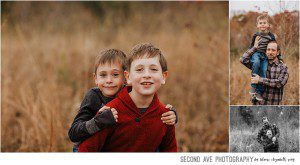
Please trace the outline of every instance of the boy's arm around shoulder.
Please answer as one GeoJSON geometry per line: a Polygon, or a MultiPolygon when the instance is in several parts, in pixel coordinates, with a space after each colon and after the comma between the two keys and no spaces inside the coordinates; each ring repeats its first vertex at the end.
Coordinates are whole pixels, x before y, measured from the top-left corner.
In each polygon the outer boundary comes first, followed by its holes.
{"type": "Polygon", "coordinates": [[[72,142],[81,142],[85,140],[97,132],[102,130],[106,127],[112,125],[116,123],[114,117],[112,113],[109,109],[107,110],[101,111],[98,115],[97,113],[102,106],[102,102],[97,93],[92,89],[85,95],[84,100],[83,100],[79,111],[74,120],[68,133],[69,137],[72,142]]]}
{"type": "MultiPolygon", "coordinates": [[[[106,140],[108,136],[110,136],[112,132],[113,132],[115,128],[114,126],[109,126],[111,127],[107,127],[100,131],[96,133],[92,136],[86,140],[81,143],[78,150],[80,152],[94,152],[101,151],[106,140]]],[[[111,103],[106,104],[111,107],[116,107],[114,103],[113,102],[109,102],[111,103]]],[[[110,115],[111,117],[111,112],[112,111],[108,110],[110,115]]]]}
{"type": "Polygon", "coordinates": [[[99,98],[95,92],[91,89],[91,90],[87,92],[81,104],[80,109],[73,122],[70,128],[68,133],[69,137],[72,142],[79,142],[84,140],[91,136],[94,132],[92,133],[88,130],[86,125],[90,125],[86,122],[92,120],[95,115],[100,108],[101,107],[101,103],[99,98]]]}

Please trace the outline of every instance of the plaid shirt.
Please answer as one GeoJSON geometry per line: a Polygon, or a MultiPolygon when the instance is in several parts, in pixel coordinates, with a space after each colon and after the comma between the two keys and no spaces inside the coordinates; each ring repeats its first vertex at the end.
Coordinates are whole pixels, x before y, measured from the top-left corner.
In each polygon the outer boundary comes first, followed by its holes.
{"type": "MultiPolygon", "coordinates": [[[[269,62],[267,70],[266,77],[267,78],[260,78],[258,83],[264,85],[265,87],[265,91],[262,95],[262,96],[264,100],[260,102],[256,102],[253,104],[258,105],[279,105],[282,99],[283,93],[283,88],[286,83],[287,83],[289,75],[288,72],[288,68],[285,63],[279,62],[277,58],[271,65],[269,62]]],[[[253,47],[253,48],[247,50],[240,59],[241,63],[247,67],[247,68],[252,69],[251,65],[250,60],[251,55],[257,50],[253,47]]]]}

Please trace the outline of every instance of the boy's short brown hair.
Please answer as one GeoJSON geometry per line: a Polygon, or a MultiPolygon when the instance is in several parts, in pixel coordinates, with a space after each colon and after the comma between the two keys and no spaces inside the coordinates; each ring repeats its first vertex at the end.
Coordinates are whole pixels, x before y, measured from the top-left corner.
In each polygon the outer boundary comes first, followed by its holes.
{"type": "Polygon", "coordinates": [[[268,24],[269,22],[269,17],[267,13],[264,13],[260,15],[257,17],[257,22],[260,20],[267,20],[268,24]]]}
{"type": "Polygon", "coordinates": [[[160,50],[150,43],[141,43],[143,44],[138,44],[134,46],[130,54],[128,59],[127,66],[128,70],[130,70],[131,64],[135,59],[139,59],[145,57],[149,58],[153,58],[158,56],[160,64],[162,68],[162,72],[164,72],[168,70],[167,66],[167,62],[162,53],[160,50]]]}
{"type": "Polygon", "coordinates": [[[94,68],[94,72],[96,75],[97,69],[100,66],[98,65],[103,65],[107,63],[110,64],[112,64],[118,62],[121,64],[123,70],[126,70],[126,54],[120,50],[114,49],[110,49],[103,51],[98,55],[96,57],[94,68]]]}

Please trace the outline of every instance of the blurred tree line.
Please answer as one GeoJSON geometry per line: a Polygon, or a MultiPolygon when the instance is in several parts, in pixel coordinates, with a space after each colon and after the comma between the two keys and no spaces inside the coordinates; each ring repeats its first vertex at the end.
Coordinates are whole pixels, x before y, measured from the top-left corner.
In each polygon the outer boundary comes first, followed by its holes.
{"type": "MultiPolygon", "coordinates": [[[[1,12],[2,18],[6,18],[12,26],[15,21],[21,21],[26,22],[31,21],[40,17],[44,17],[46,21],[48,13],[60,12],[61,16],[65,16],[68,15],[68,12],[75,12],[71,9],[75,9],[78,7],[84,7],[88,11],[94,16],[98,18],[99,23],[103,23],[107,18],[114,18],[109,21],[113,21],[115,25],[120,25],[125,24],[132,15],[136,10],[147,12],[154,10],[158,13],[165,9],[172,8],[177,8],[180,6],[175,3],[167,2],[137,2],[133,3],[129,1],[113,1],[109,2],[105,1],[95,1],[73,2],[19,2],[17,3],[13,2],[5,1],[1,3],[1,12]],[[62,9],[62,6],[68,6],[70,8],[63,11],[59,11],[59,9],[62,9]],[[146,10],[151,9],[153,10],[146,10]]],[[[178,2],[185,6],[190,6],[194,5],[194,3],[178,2]]],[[[203,2],[195,2],[200,4],[203,2]]],[[[152,18],[144,18],[149,20],[152,18]]]]}

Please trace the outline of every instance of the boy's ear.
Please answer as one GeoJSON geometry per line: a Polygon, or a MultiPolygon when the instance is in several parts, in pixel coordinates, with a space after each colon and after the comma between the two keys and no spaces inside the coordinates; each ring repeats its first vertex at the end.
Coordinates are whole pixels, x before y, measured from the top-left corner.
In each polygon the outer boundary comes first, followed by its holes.
{"type": "Polygon", "coordinates": [[[96,85],[97,85],[96,79],[96,75],[97,74],[93,73],[93,78],[96,85]]]}
{"type": "Polygon", "coordinates": [[[126,81],[127,85],[131,85],[131,82],[129,78],[129,73],[126,69],[124,72],[124,74],[126,81]]]}
{"type": "Polygon", "coordinates": [[[166,78],[168,77],[168,71],[166,71],[162,73],[163,75],[162,85],[163,84],[167,83],[166,82],[166,78]]]}

